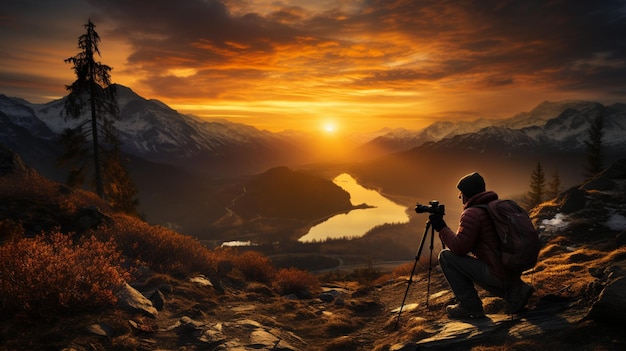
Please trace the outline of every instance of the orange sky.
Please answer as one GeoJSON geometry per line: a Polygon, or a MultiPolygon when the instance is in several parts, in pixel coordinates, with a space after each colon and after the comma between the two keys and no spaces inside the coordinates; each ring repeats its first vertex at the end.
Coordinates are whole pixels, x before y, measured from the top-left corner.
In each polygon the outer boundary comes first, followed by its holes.
{"type": "Polygon", "coordinates": [[[336,132],[372,131],[385,127],[419,129],[439,119],[503,118],[531,109],[544,100],[585,99],[605,103],[626,102],[626,8],[623,1],[532,1],[346,0],[305,1],[185,0],[61,0],[45,2],[33,0],[5,0],[0,11],[0,93],[39,103],[65,96],[64,85],[74,81],[73,70],[63,60],[77,53],[77,39],[84,31],[83,25],[91,17],[101,38],[101,62],[113,67],[112,81],[129,87],[142,96],[160,100],[180,112],[226,119],[274,131],[289,129],[321,131],[333,125],[336,132]]]}

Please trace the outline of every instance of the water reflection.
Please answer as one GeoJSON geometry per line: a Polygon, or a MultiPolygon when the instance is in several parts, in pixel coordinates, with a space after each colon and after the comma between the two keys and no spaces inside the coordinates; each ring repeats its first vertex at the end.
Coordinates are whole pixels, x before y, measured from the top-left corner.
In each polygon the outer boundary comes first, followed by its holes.
{"type": "Polygon", "coordinates": [[[329,238],[358,237],[362,236],[374,227],[387,223],[406,223],[409,219],[405,211],[406,207],[397,204],[383,196],[375,190],[367,189],[358,184],[356,180],[350,174],[344,173],[335,178],[333,182],[345,190],[350,193],[352,205],[358,205],[364,203],[374,207],[370,208],[353,210],[348,213],[340,214],[336,215],[321,223],[311,228],[307,234],[299,239],[300,242],[322,241],[329,238]]]}

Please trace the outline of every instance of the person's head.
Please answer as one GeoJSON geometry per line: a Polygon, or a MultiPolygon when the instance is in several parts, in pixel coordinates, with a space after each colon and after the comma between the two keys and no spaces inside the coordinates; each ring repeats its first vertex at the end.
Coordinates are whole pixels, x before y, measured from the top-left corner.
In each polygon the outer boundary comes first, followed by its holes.
{"type": "Polygon", "coordinates": [[[461,193],[459,196],[464,204],[466,203],[468,199],[477,194],[485,191],[485,184],[484,180],[481,175],[476,172],[473,172],[462,177],[458,182],[457,187],[461,193]]]}

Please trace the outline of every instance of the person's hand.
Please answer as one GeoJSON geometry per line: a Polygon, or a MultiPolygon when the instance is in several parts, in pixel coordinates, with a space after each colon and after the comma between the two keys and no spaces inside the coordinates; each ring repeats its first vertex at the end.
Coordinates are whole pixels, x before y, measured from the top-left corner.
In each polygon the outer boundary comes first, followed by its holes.
{"type": "Polygon", "coordinates": [[[433,228],[438,232],[442,230],[443,228],[447,227],[447,225],[443,219],[443,216],[440,214],[431,214],[429,217],[430,222],[433,228]]]}

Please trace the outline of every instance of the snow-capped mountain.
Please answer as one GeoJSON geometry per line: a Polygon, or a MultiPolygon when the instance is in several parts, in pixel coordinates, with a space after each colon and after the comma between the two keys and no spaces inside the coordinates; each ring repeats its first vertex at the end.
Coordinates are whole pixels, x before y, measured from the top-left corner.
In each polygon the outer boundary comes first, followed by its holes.
{"type": "MultiPolygon", "coordinates": [[[[626,104],[606,106],[591,102],[567,101],[563,102],[544,102],[531,111],[518,114],[506,120],[481,119],[467,122],[439,121],[422,130],[390,129],[369,134],[372,139],[355,153],[353,169],[358,175],[386,184],[391,192],[440,197],[437,193],[428,195],[425,189],[414,190],[419,186],[440,181],[442,177],[456,177],[458,173],[473,169],[496,167],[509,173],[494,180],[510,183],[517,177],[517,182],[525,185],[527,173],[539,159],[571,178],[579,171],[590,124],[600,113],[604,118],[604,145],[613,157],[626,155],[626,104]],[[369,162],[360,162],[372,156],[381,156],[369,162]]],[[[159,101],[145,99],[126,87],[117,86],[120,117],[114,124],[121,142],[122,150],[130,157],[129,169],[139,188],[141,209],[153,223],[168,225],[172,223],[198,233],[206,228],[206,215],[212,206],[223,210],[223,204],[218,201],[206,201],[209,196],[217,197],[217,186],[212,180],[264,172],[271,167],[301,165],[314,159],[309,147],[315,139],[301,131],[268,132],[246,125],[220,120],[208,120],[181,114],[159,101]]],[[[0,142],[17,152],[27,164],[49,178],[63,182],[66,172],[57,168],[54,162],[62,151],[57,138],[63,130],[80,122],[63,117],[64,98],[44,104],[33,104],[21,99],[0,95],[0,142]]]]}
{"type": "MultiPolygon", "coordinates": [[[[307,147],[312,139],[298,132],[271,133],[246,125],[220,120],[209,121],[193,116],[181,114],[159,101],[145,99],[126,87],[116,85],[120,117],[114,124],[125,153],[147,161],[184,167],[211,173],[237,174],[263,171],[269,167],[311,161],[307,147]]],[[[523,112],[503,120],[480,119],[472,121],[438,121],[419,131],[403,129],[387,129],[371,134],[374,138],[356,150],[356,155],[379,156],[423,146],[431,150],[437,149],[450,150],[455,149],[479,151],[496,150],[506,154],[513,152],[534,152],[541,149],[578,150],[583,148],[591,121],[601,113],[604,117],[604,143],[611,148],[623,149],[626,142],[626,105],[618,104],[607,106],[592,102],[578,101],[549,102],[545,101],[529,112],[523,112]]],[[[53,150],[58,148],[56,139],[63,129],[76,126],[80,121],[64,117],[64,98],[44,104],[32,104],[22,99],[0,95],[0,115],[3,126],[0,141],[14,148],[25,149],[24,145],[31,145],[29,152],[35,157],[39,151],[32,151],[34,147],[53,150]]]]}
{"type": "Polygon", "coordinates": [[[53,177],[59,174],[55,169],[55,161],[60,151],[58,143],[54,142],[56,135],[47,125],[37,118],[36,114],[29,103],[23,100],[0,95],[0,142],[19,154],[24,161],[30,165],[37,165],[41,173],[47,176],[53,177]]]}
{"type": "Polygon", "coordinates": [[[558,116],[564,111],[568,109],[579,110],[584,110],[594,103],[577,100],[567,100],[558,102],[545,101],[540,104],[529,112],[522,112],[517,114],[510,118],[496,122],[500,126],[515,129],[519,129],[537,126],[544,126],[549,120],[558,116]]]}
{"type": "Polygon", "coordinates": [[[501,154],[509,154],[517,152],[537,152],[546,148],[565,151],[583,149],[591,122],[602,113],[604,120],[604,131],[603,144],[615,152],[626,149],[626,109],[623,104],[604,106],[598,103],[581,101],[565,101],[561,102],[543,102],[530,112],[524,112],[503,120],[480,119],[469,122],[438,121],[419,131],[395,130],[374,139],[360,148],[360,152],[367,150],[370,155],[379,156],[387,153],[401,151],[422,146],[430,150],[438,149],[445,150],[471,150],[481,152],[492,150],[501,154]]]}
{"type": "Polygon", "coordinates": [[[549,120],[543,128],[541,137],[559,147],[566,149],[579,149],[584,146],[584,142],[587,138],[590,125],[595,118],[601,115],[603,116],[603,145],[610,148],[618,148],[623,147],[626,142],[626,111],[616,109],[611,106],[606,107],[597,103],[590,103],[578,109],[569,108],[564,111],[557,117],[549,120]]]}
{"type": "MultiPolygon", "coordinates": [[[[145,99],[126,87],[117,85],[117,99],[120,111],[119,119],[114,123],[122,149],[126,153],[152,162],[169,164],[214,173],[229,174],[241,172],[255,172],[262,171],[271,166],[281,165],[301,158],[301,146],[291,138],[266,131],[259,130],[251,126],[224,121],[206,121],[196,117],[181,114],[159,101],[145,99]]],[[[64,129],[76,126],[82,120],[76,120],[63,116],[64,99],[57,100],[44,104],[31,104],[23,100],[4,97],[0,102],[0,110],[11,115],[13,123],[33,131],[34,136],[50,140],[61,134],[64,129]]]]}

